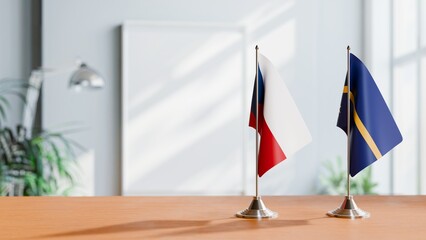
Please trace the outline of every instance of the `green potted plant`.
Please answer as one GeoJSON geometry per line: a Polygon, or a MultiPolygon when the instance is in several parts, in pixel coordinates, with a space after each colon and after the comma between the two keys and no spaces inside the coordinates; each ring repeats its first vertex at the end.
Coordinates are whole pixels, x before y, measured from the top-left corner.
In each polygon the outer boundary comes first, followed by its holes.
{"type": "Polygon", "coordinates": [[[23,92],[32,86],[17,80],[2,80],[0,83],[0,195],[7,196],[30,196],[53,195],[68,195],[75,184],[75,179],[73,171],[77,166],[75,159],[74,147],[81,148],[81,146],[64,135],[71,130],[65,130],[56,132],[46,131],[41,131],[33,136],[28,136],[27,131],[23,126],[18,125],[15,130],[4,126],[4,121],[7,117],[7,111],[10,106],[8,95],[12,95],[18,97],[25,103],[26,98],[23,92]]]}
{"type": "MultiPolygon", "coordinates": [[[[320,181],[321,185],[319,193],[322,194],[341,195],[345,195],[347,188],[346,184],[347,174],[347,170],[343,163],[341,157],[337,157],[336,162],[329,161],[325,162],[323,169],[324,170],[320,177],[320,181]]],[[[368,167],[351,179],[351,193],[355,195],[361,195],[378,194],[375,190],[378,184],[372,180],[372,170],[371,166],[368,167]]]]}

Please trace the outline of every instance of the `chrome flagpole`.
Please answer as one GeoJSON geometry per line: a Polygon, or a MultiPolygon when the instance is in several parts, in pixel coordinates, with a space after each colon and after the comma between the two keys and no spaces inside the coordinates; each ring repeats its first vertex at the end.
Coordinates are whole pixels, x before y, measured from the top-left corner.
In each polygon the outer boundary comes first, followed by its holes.
{"type": "Polygon", "coordinates": [[[256,90],[255,98],[256,98],[256,142],[255,146],[256,148],[256,170],[255,175],[256,179],[256,183],[255,185],[256,189],[255,194],[256,192],[256,198],[259,198],[258,187],[258,183],[259,177],[258,173],[259,159],[259,80],[258,82],[259,76],[259,65],[258,54],[259,48],[257,44],[255,48],[256,52],[256,72],[255,76],[256,90]]]}
{"type": "Polygon", "coordinates": [[[256,120],[256,152],[255,150],[256,158],[256,178],[255,189],[256,187],[255,195],[249,207],[243,211],[237,212],[236,216],[242,218],[254,218],[258,219],[265,218],[274,218],[278,216],[278,214],[268,209],[263,202],[259,194],[258,182],[259,182],[258,168],[259,164],[259,131],[258,133],[259,127],[259,80],[259,58],[258,56],[259,48],[257,44],[255,48],[256,52],[256,65],[255,84],[255,88],[256,120]]]}
{"type": "Polygon", "coordinates": [[[354,200],[352,195],[350,193],[350,172],[351,150],[351,110],[350,112],[351,106],[351,98],[352,94],[351,90],[350,53],[350,46],[347,46],[347,107],[347,193],[343,202],[340,207],[334,210],[327,212],[327,215],[332,217],[349,218],[353,219],[358,218],[367,218],[371,215],[369,213],[362,210],[357,206],[354,200]]]}

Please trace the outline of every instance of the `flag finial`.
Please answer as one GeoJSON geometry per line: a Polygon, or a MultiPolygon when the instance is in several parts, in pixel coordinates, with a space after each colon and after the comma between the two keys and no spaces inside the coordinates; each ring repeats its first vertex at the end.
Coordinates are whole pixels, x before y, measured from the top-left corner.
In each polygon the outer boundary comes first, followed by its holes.
{"type": "Polygon", "coordinates": [[[255,48],[257,51],[259,49],[258,45],[256,45],[255,48]]]}
{"type": "Polygon", "coordinates": [[[347,49],[348,51],[351,50],[350,46],[348,44],[347,49]]]}

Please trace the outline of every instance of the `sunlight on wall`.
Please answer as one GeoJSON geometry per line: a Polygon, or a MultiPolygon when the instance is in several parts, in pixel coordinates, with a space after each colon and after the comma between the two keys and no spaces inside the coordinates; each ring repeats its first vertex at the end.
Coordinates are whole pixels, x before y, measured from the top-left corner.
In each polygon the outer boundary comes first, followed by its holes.
{"type": "Polygon", "coordinates": [[[128,194],[210,194],[214,193],[229,194],[237,194],[241,192],[242,137],[241,115],[243,63],[241,43],[243,39],[240,30],[233,31],[216,29],[207,30],[195,27],[164,28],[163,32],[156,30],[155,34],[142,26],[141,31],[127,40],[132,51],[126,53],[129,59],[128,78],[129,93],[128,125],[126,133],[126,149],[129,157],[125,159],[123,193],[128,194]],[[175,40],[152,46],[149,41],[145,42],[147,34],[159,38],[172,38],[175,40]],[[155,53],[165,48],[170,50],[166,61],[155,53]],[[150,53],[137,47],[142,45],[150,47],[150,53]]]}
{"type": "Polygon", "coordinates": [[[201,67],[208,62],[213,58],[225,51],[229,51],[229,48],[233,45],[241,43],[241,34],[236,33],[232,34],[228,33],[217,33],[207,39],[206,41],[196,48],[192,49],[191,50],[186,57],[176,64],[177,66],[173,70],[171,75],[173,79],[177,79],[185,77],[195,70],[201,67]]]}
{"type": "Polygon", "coordinates": [[[289,11],[293,8],[295,4],[294,0],[286,0],[288,1],[283,1],[278,4],[276,2],[272,1],[265,2],[257,7],[254,11],[250,13],[238,23],[247,26],[249,32],[252,32],[266,26],[269,28],[268,23],[275,21],[277,18],[281,18],[289,15],[289,11]]]}

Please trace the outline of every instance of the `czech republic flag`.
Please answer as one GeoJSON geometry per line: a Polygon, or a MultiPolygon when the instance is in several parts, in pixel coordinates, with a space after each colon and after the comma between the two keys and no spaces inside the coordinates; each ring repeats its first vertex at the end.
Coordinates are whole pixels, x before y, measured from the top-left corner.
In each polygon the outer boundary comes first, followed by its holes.
{"type": "MultiPolygon", "coordinates": [[[[258,79],[258,85],[259,89],[258,94],[258,109],[259,113],[258,122],[258,132],[260,135],[260,142],[258,164],[258,175],[261,176],[274,166],[293,154],[311,141],[311,135],[302,117],[283,80],[271,62],[263,55],[259,54],[258,79]]],[[[255,85],[252,100],[249,126],[256,129],[256,82],[255,85]]]]}

